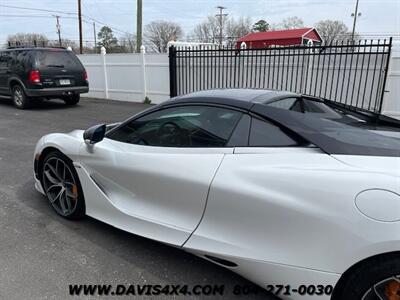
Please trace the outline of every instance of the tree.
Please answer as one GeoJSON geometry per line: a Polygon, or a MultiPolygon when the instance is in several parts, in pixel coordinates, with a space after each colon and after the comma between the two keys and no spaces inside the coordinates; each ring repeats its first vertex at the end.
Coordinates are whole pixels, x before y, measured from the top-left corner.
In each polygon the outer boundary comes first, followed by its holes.
{"type": "Polygon", "coordinates": [[[262,19],[258,21],[253,25],[253,31],[260,32],[264,32],[269,30],[269,24],[264,20],[262,19]]]}
{"type": "Polygon", "coordinates": [[[151,49],[159,53],[163,53],[167,52],[168,42],[177,40],[183,36],[183,31],[179,24],[173,22],[160,20],[158,21],[154,21],[146,25],[144,32],[144,36],[151,49]]]}
{"type": "Polygon", "coordinates": [[[135,51],[136,47],[136,35],[134,34],[127,33],[119,39],[119,44],[121,48],[121,51],[131,53],[135,51]]]}
{"type": "Polygon", "coordinates": [[[219,20],[214,16],[208,16],[206,20],[195,26],[192,32],[189,37],[189,39],[191,39],[201,43],[214,43],[218,40],[220,32],[219,29],[219,20]]]}
{"type": "Polygon", "coordinates": [[[7,39],[7,43],[11,43],[10,44],[15,46],[17,43],[23,46],[32,46],[36,44],[38,46],[47,46],[49,41],[47,37],[45,35],[37,33],[16,33],[18,34],[9,35],[7,39]]]}
{"type": "Polygon", "coordinates": [[[284,30],[300,28],[304,27],[304,23],[303,20],[296,16],[292,17],[290,17],[283,19],[280,23],[272,25],[273,29],[274,30],[284,30]]]}
{"type": "Polygon", "coordinates": [[[237,39],[246,35],[251,32],[252,28],[252,21],[250,17],[241,17],[238,19],[231,18],[226,21],[225,26],[225,30],[226,42],[228,46],[232,46],[235,45],[237,39]]]}
{"type": "MultiPolygon", "coordinates": [[[[78,52],[79,50],[79,45],[74,41],[67,39],[62,38],[61,41],[61,45],[66,48],[71,47],[71,48],[74,52],[78,52]]],[[[55,47],[59,47],[59,40],[53,40],[48,42],[48,46],[55,47]]]]}
{"type": "Polygon", "coordinates": [[[107,26],[103,26],[98,33],[98,38],[99,40],[98,45],[101,47],[105,47],[107,51],[108,52],[112,52],[113,48],[116,48],[118,45],[118,41],[116,37],[114,35],[112,29],[107,26]]]}
{"type": "MultiPolygon", "coordinates": [[[[208,16],[206,20],[195,26],[195,27],[187,39],[193,40],[197,42],[204,43],[215,43],[219,41],[220,30],[220,26],[219,19],[214,16],[208,16]]],[[[237,19],[231,18],[226,19],[223,23],[222,37],[224,44],[230,45],[235,42],[237,38],[241,37],[251,32],[252,28],[252,21],[250,17],[241,17],[237,19]]]]}
{"type": "Polygon", "coordinates": [[[323,40],[326,44],[330,44],[334,41],[341,41],[349,39],[351,35],[348,28],[342,21],[329,20],[325,20],[319,22],[315,24],[315,27],[323,40]]]}

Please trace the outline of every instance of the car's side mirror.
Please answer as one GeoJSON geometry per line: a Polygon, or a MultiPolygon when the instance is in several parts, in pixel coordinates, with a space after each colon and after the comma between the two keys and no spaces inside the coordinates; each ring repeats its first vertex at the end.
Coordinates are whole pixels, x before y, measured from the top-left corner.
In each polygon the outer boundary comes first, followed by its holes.
{"type": "Polygon", "coordinates": [[[106,130],[106,125],[104,124],[100,124],[89,128],[88,129],[84,131],[83,137],[86,144],[95,144],[103,140],[106,130]]]}

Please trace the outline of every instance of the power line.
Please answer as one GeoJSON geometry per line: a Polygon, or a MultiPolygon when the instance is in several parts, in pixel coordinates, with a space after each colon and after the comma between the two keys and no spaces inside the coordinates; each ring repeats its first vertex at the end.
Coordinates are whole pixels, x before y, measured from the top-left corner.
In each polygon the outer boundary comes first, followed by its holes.
{"type": "Polygon", "coordinates": [[[91,17],[87,15],[82,14],[82,16],[87,18],[90,19],[90,20],[102,25],[106,26],[114,30],[115,31],[125,34],[130,34],[130,33],[119,29],[104,22],[100,21],[97,19],[91,17]]]}
{"type": "Polygon", "coordinates": [[[76,15],[76,13],[71,12],[67,12],[55,10],[46,9],[38,8],[31,8],[16,6],[0,4],[0,7],[3,7],[17,9],[25,10],[36,11],[42,11],[46,12],[57,13],[71,15],[76,15]]]}
{"type": "Polygon", "coordinates": [[[1,17],[12,17],[10,18],[14,17],[19,18],[21,17],[22,18],[53,18],[52,16],[48,15],[12,15],[4,14],[0,14],[1,17]]]}
{"type": "MultiPolygon", "coordinates": [[[[47,9],[39,8],[32,8],[17,6],[0,4],[0,7],[4,7],[8,8],[24,10],[33,11],[37,11],[53,13],[62,14],[71,16],[72,15],[77,16],[74,18],[78,18],[78,13],[72,12],[67,12],[56,10],[47,9]]],[[[125,34],[130,34],[129,32],[119,29],[106,23],[85,14],[82,14],[82,17],[90,20],[105,26],[107,26],[115,31],[125,34]]],[[[90,23],[91,24],[92,22],[82,20],[86,23],[90,23]]],[[[62,16],[66,19],[68,17],[62,16]]]]}

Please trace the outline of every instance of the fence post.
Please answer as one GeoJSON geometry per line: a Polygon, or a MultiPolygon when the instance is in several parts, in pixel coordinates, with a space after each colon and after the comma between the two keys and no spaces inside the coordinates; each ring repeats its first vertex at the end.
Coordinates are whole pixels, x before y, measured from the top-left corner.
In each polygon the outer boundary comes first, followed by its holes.
{"type": "Polygon", "coordinates": [[[142,78],[143,99],[141,100],[145,100],[147,96],[147,90],[146,73],[146,68],[145,53],[146,53],[144,44],[140,46],[141,60],[142,78]]]}
{"type": "Polygon", "coordinates": [[[101,47],[101,58],[103,71],[104,79],[104,86],[105,98],[108,99],[109,99],[108,86],[107,72],[106,59],[106,51],[105,47],[101,47]]]}
{"type": "Polygon", "coordinates": [[[173,45],[169,47],[169,67],[170,87],[170,97],[174,97],[177,96],[177,61],[176,63],[177,58],[176,49],[173,45]]]}
{"type": "Polygon", "coordinates": [[[392,43],[392,37],[390,37],[389,41],[387,58],[386,65],[384,71],[384,77],[383,81],[382,92],[380,97],[380,101],[378,113],[381,114],[382,112],[383,104],[384,100],[385,92],[389,92],[386,90],[386,86],[387,78],[389,74],[390,61],[391,57],[392,43]]]}
{"type": "Polygon", "coordinates": [[[308,41],[306,46],[307,48],[307,55],[308,57],[306,75],[306,79],[304,82],[304,93],[307,94],[307,88],[309,81],[310,83],[310,93],[311,95],[312,86],[312,82],[311,77],[314,71],[314,62],[315,58],[314,54],[314,50],[312,47],[312,42],[308,41]]]}

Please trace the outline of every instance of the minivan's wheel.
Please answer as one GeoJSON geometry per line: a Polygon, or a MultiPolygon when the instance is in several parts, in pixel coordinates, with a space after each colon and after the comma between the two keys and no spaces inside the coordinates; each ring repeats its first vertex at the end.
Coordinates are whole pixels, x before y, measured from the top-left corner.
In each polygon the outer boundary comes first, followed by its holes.
{"type": "Polygon", "coordinates": [[[25,109],[30,107],[31,103],[30,99],[27,97],[23,89],[20,85],[14,85],[12,89],[12,99],[15,106],[20,109],[25,109]]]}
{"type": "Polygon", "coordinates": [[[388,255],[375,257],[361,264],[353,270],[343,280],[341,284],[339,283],[333,294],[332,300],[346,299],[363,300],[379,300],[383,299],[388,300],[400,300],[400,253],[394,253],[388,255]]]}
{"type": "Polygon", "coordinates": [[[64,102],[68,105],[77,105],[75,104],[79,103],[80,99],[80,95],[78,94],[72,94],[74,95],[67,96],[63,98],[64,102]]]}
{"type": "Polygon", "coordinates": [[[62,216],[69,219],[77,219],[82,218],[85,214],[85,205],[82,188],[81,187],[78,176],[74,167],[69,159],[64,155],[58,152],[50,152],[44,159],[41,171],[41,178],[43,187],[50,204],[57,213],[62,216]]]}

